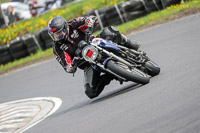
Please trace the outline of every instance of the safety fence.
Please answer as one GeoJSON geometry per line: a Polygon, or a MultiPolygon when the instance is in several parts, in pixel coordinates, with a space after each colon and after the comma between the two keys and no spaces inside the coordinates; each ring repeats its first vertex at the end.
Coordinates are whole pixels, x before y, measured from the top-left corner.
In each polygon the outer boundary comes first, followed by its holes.
{"type": "MultiPolygon", "coordinates": [[[[160,10],[164,9],[169,6],[180,3],[180,2],[184,0],[132,0],[125,2],[121,2],[114,6],[109,8],[105,7],[98,10],[90,10],[84,15],[94,15],[98,17],[99,25],[96,29],[101,29],[104,27],[111,25],[118,25],[145,15],[151,12],[160,10]]],[[[27,34],[21,37],[17,37],[16,39],[10,41],[10,43],[6,45],[1,45],[0,48],[0,64],[5,64],[7,63],[23,57],[29,56],[29,55],[34,53],[39,49],[44,50],[51,47],[53,42],[49,35],[48,34],[48,30],[49,29],[45,28],[33,34],[27,34]]]]}

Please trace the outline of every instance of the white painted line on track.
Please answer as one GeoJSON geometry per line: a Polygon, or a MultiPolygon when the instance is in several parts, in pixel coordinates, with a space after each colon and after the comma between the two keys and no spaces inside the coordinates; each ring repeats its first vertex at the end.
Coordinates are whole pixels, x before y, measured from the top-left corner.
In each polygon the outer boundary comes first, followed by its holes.
{"type": "Polygon", "coordinates": [[[4,103],[0,104],[0,115],[2,119],[0,119],[0,132],[8,133],[10,132],[17,133],[21,133],[29,129],[43,120],[54,113],[60,107],[62,103],[62,101],[60,98],[52,97],[39,97],[37,98],[33,98],[20,100],[4,103]],[[6,109],[10,109],[11,110],[6,110],[6,109]]]}

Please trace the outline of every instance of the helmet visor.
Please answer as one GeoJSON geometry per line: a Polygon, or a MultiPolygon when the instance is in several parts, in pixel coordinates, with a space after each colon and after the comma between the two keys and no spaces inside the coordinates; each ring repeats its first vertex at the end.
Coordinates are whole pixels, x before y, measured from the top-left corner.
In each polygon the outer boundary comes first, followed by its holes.
{"type": "Polygon", "coordinates": [[[53,34],[55,41],[58,41],[64,39],[66,33],[64,33],[62,29],[54,33],[53,34]]]}
{"type": "Polygon", "coordinates": [[[54,41],[59,41],[68,37],[69,29],[70,28],[66,25],[64,25],[63,28],[62,28],[59,30],[53,33],[54,32],[49,32],[49,34],[54,41]]]}

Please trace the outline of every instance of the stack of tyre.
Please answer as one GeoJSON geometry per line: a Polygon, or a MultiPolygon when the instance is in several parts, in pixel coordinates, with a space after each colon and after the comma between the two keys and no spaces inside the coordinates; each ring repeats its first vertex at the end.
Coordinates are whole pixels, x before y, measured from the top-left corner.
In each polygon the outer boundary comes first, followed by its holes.
{"type": "MultiPolygon", "coordinates": [[[[105,7],[100,9],[97,11],[98,14],[103,27],[105,27],[109,25],[105,16],[106,16],[106,13],[105,12],[110,8],[105,7]]],[[[96,15],[95,10],[91,9],[89,9],[84,16],[88,16],[92,15],[97,16],[97,13],[96,15]]],[[[100,29],[100,25],[97,25],[96,29],[100,29]]]]}
{"type": "MultiPolygon", "coordinates": [[[[97,19],[102,22],[99,23],[102,23],[103,28],[104,27],[106,27],[110,25],[118,25],[122,23],[124,23],[124,19],[123,16],[121,16],[123,11],[122,8],[121,8],[124,2],[121,2],[116,5],[112,7],[108,8],[109,7],[104,7],[100,9],[95,11],[96,10],[91,9],[87,11],[89,12],[86,12],[85,16],[93,15],[97,16],[97,12],[98,14],[100,19],[101,20],[97,19]],[[119,10],[119,12],[118,12],[116,8],[120,9],[119,10]]],[[[98,25],[96,29],[100,29],[100,25],[98,25]]]]}
{"type": "MultiPolygon", "coordinates": [[[[85,14],[86,16],[90,15],[94,15],[98,16],[99,15],[100,20],[102,24],[102,27],[105,27],[111,25],[118,25],[128,21],[136,19],[152,12],[164,9],[169,6],[173,5],[174,4],[178,4],[183,0],[128,0],[130,1],[122,2],[121,2],[114,6],[109,8],[105,7],[95,11],[91,9],[85,14]]],[[[98,29],[97,30],[101,28],[99,25],[96,29],[98,29]]]]}
{"type": "Polygon", "coordinates": [[[48,34],[48,30],[49,29],[45,28],[34,34],[27,34],[21,37],[17,37],[16,39],[10,41],[10,43],[6,45],[1,45],[0,48],[0,64],[5,64],[12,61],[17,60],[24,57],[28,56],[37,52],[38,49],[40,49],[44,50],[48,48],[52,47],[53,42],[49,35],[48,34]]]}
{"type": "Polygon", "coordinates": [[[182,1],[185,2],[183,1],[188,1],[190,0],[162,0],[163,2],[163,7],[165,7],[165,8],[170,6],[173,5],[178,4],[182,1]]]}
{"type": "Polygon", "coordinates": [[[11,45],[4,45],[0,46],[0,64],[4,64],[8,62],[15,60],[14,59],[12,55],[9,47],[11,45]]]}
{"type": "MultiPolygon", "coordinates": [[[[102,27],[106,27],[110,25],[117,25],[137,18],[145,15],[151,12],[163,9],[171,5],[180,3],[183,0],[132,0],[125,2],[121,2],[114,6],[109,8],[105,7],[95,11],[91,9],[84,15],[94,15],[98,16],[99,20],[101,23],[102,27]]],[[[32,35],[33,34],[28,34],[21,37],[17,37],[16,39],[12,40],[11,40],[9,44],[0,46],[0,64],[5,64],[12,61],[29,55],[36,52],[39,48],[40,49],[44,50],[51,47],[53,43],[53,42],[49,35],[48,34],[48,30],[49,29],[45,28],[37,32],[32,35]]],[[[99,24],[96,29],[97,30],[101,28],[99,24]]]]}

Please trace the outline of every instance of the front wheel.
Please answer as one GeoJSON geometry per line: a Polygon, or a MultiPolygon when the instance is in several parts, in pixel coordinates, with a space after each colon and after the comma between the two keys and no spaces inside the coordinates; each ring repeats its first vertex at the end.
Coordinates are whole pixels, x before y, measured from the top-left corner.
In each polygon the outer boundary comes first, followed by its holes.
{"type": "Polygon", "coordinates": [[[150,76],[155,76],[159,74],[160,72],[160,68],[157,64],[150,60],[151,61],[147,61],[144,66],[147,72],[150,76]]]}
{"type": "Polygon", "coordinates": [[[145,84],[149,83],[150,79],[145,73],[141,71],[136,68],[131,68],[124,64],[118,61],[110,60],[106,63],[108,64],[106,65],[109,70],[126,79],[130,81],[131,81],[141,84],[145,84]]]}

